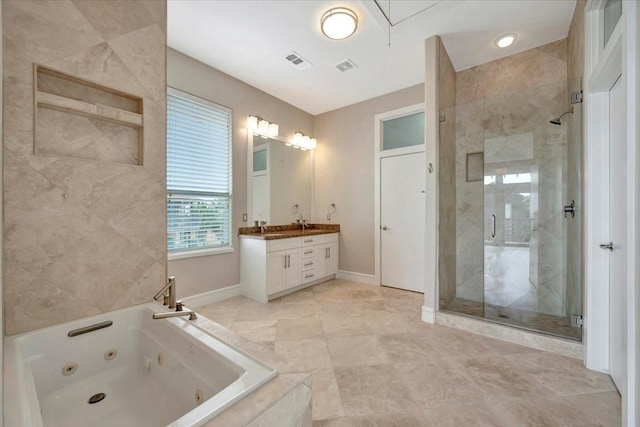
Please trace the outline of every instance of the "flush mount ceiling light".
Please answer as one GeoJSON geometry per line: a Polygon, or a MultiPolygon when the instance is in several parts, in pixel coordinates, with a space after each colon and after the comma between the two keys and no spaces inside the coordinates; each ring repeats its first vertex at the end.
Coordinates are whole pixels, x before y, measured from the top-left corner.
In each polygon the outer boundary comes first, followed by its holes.
{"type": "Polygon", "coordinates": [[[348,38],[356,31],[358,19],[356,13],[347,8],[339,7],[331,9],[324,14],[321,19],[321,29],[324,35],[329,38],[335,40],[340,40],[348,38]]]}
{"type": "Polygon", "coordinates": [[[513,33],[509,33],[511,34],[506,34],[501,36],[494,41],[494,43],[497,47],[501,48],[505,48],[511,45],[517,39],[517,35],[513,33]]]}

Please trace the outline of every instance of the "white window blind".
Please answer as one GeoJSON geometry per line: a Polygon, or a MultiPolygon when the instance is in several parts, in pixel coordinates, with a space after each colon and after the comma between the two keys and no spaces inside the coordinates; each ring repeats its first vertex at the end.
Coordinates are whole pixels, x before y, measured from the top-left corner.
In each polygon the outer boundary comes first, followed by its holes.
{"type": "Polygon", "coordinates": [[[170,88],[167,97],[167,181],[168,251],[173,253],[230,246],[232,233],[231,215],[232,211],[231,177],[232,143],[232,117],[231,110],[213,103],[170,88]]]}

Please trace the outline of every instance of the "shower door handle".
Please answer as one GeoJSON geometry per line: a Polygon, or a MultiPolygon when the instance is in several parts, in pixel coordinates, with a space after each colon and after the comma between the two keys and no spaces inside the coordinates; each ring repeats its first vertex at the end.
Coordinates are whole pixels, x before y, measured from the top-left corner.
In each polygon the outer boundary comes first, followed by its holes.
{"type": "Polygon", "coordinates": [[[495,214],[492,214],[491,221],[491,237],[494,238],[495,238],[496,234],[496,218],[495,214]]]}

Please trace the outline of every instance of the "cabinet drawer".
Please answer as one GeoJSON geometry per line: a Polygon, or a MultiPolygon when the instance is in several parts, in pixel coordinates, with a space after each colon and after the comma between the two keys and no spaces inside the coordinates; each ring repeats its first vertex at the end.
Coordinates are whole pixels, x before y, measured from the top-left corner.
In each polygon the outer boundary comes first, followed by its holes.
{"type": "Polygon", "coordinates": [[[267,252],[271,252],[283,250],[295,249],[300,247],[300,238],[288,238],[284,239],[272,240],[267,241],[267,252]]]}
{"type": "Polygon", "coordinates": [[[310,270],[304,271],[302,273],[302,282],[303,284],[311,282],[317,279],[315,272],[315,268],[310,270]]]}
{"type": "Polygon", "coordinates": [[[325,234],[315,235],[300,237],[302,243],[302,247],[314,245],[338,242],[338,233],[332,233],[330,234],[325,234]]]}
{"type": "Polygon", "coordinates": [[[302,259],[310,258],[314,258],[315,257],[316,249],[315,247],[303,247],[301,250],[301,255],[302,259]]]}
{"type": "Polygon", "coordinates": [[[303,259],[302,264],[302,271],[310,270],[315,268],[315,260],[313,259],[303,259]]]}

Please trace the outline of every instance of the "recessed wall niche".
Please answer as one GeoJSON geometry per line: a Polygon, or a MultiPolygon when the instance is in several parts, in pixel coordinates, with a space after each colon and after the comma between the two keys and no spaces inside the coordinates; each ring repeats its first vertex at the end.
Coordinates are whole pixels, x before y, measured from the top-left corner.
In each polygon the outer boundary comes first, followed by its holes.
{"type": "Polygon", "coordinates": [[[477,152],[473,153],[466,153],[466,182],[479,182],[483,181],[484,177],[484,152],[477,152]]]}
{"type": "Polygon", "coordinates": [[[35,79],[34,89],[35,117],[34,154],[60,156],[120,164],[143,165],[143,102],[142,98],[119,91],[36,65],[34,69],[35,79]]]}

